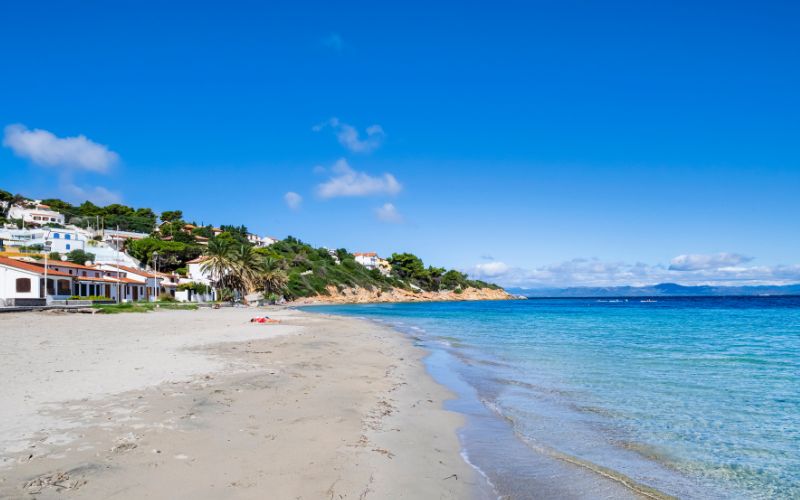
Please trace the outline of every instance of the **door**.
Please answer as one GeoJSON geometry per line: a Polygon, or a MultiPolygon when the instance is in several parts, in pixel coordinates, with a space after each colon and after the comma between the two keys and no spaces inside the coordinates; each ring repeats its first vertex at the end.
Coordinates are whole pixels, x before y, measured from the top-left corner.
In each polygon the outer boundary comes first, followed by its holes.
{"type": "Polygon", "coordinates": [[[138,299],[138,288],[137,286],[133,286],[132,288],[133,294],[133,301],[137,301],[138,299]]]}

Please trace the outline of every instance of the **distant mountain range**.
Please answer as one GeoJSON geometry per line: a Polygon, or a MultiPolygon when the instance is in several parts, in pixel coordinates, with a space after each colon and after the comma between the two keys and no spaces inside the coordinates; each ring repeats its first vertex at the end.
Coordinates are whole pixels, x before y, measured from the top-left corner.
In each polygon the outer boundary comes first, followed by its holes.
{"type": "Polygon", "coordinates": [[[600,287],[539,288],[531,289],[510,287],[505,290],[512,294],[530,297],[627,297],[678,296],[764,296],[787,295],[800,295],[800,284],[777,286],[687,286],[671,283],[664,283],[651,286],[636,287],[632,286],[600,287]]]}

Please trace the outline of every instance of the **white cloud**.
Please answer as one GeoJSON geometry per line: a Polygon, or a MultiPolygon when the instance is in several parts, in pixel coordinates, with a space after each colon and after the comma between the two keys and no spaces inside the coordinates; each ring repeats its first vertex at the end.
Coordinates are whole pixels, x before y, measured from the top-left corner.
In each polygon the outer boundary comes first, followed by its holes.
{"type": "Polygon", "coordinates": [[[284,200],[287,206],[292,210],[299,210],[301,206],[303,200],[302,196],[294,192],[287,192],[284,196],[284,200]]]}
{"type": "Polygon", "coordinates": [[[380,125],[372,125],[366,128],[365,132],[367,136],[362,139],[357,129],[354,126],[341,122],[338,118],[334,117],[324,122],[317,125],[312,128],[313,131],[318,132],[330,127],[334,132],[340,144],[352,152],[359,153],[368,153],[375,150],[382,144],[385,137],[385,133],[380,125]]]}
{"type": "Polygon", "coordinates": [[[116,203],[122,202],[122,196],[118,193],[101,186],[96,186],[88,189],[70,183],[62,185],[61,189],[68,198],[77,202],[82,202],[87,200],[93,203],[101,206],[116,203]]]}
{"type": "Polygon", "coordinates": [[[590,259],[578,258],[558,263],[532,268],[511,267],[502,262],[491,262],[479,263],[466,271],[473,277],[495,281],[505,286],[517,286],[531,288],[582,286],[596,287],[629,285],[634,286],[644,286],[662,283],[676,283],[686,285],[770,285],[800,283],[800,265],[754,266],[740,265],[752,259],[740,257],[718,258],[712,262],[716,267],[707,263],[705,268],[699,264],[694,264],[695,269],[683,269],[684,259],[678,259],[679,270],[659,264],[612,262],[590,259]],[[738,260],[739,264],[731,265],[738,260]]]}
{"type": "Polygon", "coordinates": [[[475,266],[474,273],[485,278],[491,278],[501,276],[505,274],[509,271],[509,266],[503,262],[497,261],[491,261],[493,262],[480,263],[475,266]]]}
{"type": "Polygon", "coordinates": [[[747,257],[740,254],[732,253],[718,253],[716,254],[688,254],[680,255],[672,259],[670,263],[669,269],[677,271],[694,271],[710,269],[717,269],[725,267],[733,267],[751,261],[752,257],[747,257]]]}
{"type": "Polygon", "coordinates": [[[74,137],[60,138],[48,131],[40,129],[29,130],[24,125],[14,124],[6,127],[3,141],[3,145],[10,148],[17,156],[29,159],[33,163],[40,166],[100,172],[105,172],[119,161],[119,156],[104,145],[96,143],[81,135],[74,137]]]}
{"type": "Polygon", "coordinates": [[[394,195],[402,191],[402,186],[392,174],[386,173],[380,176],[372,176],[366,173],[353,170],[345,159],[339,159],[331,169],[333,176],[317,186],[317,194],[323,198],[368,196],[379,195],[394,195]]]}
{"type": "Polygon", "coordinates": [[[378,218],[380,220],[387,223],[399,223],[403,222],[403,217],[398,211],[396,207],[391,203],[386,203],[380,207],[376,208],[376,215],[378,218]]]}

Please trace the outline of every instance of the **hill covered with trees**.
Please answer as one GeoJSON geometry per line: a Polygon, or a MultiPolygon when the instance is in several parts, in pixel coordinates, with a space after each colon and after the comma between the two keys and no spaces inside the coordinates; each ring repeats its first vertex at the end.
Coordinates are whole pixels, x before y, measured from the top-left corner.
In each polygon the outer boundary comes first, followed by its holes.
{"type": "MultiPolygon", "coordinates": [[[[460,271],[425,265],[420,258],[410,253],[395,253],[388,259],[393,269],[386,276],[376,269],[371,270],[356,262],[354,255],[344,248],[334,250],[316,247],[290,236],[267,247],[257,247],[248,240],[248,229],[243,225],[222,225],[217,228],[186,221],[182,210],[165,211],[158,215],[150,208],[137,208],[116,204],[100,207],[88,201],[76,206],[59,199],[51,198],[40,202],[63,214],[68,223],[83,227],[115,229],[147,233],[149,237],[128,241],[125,250],[144,265],[157,265],[159,270],[185,275],[187,262],[201,256],[206,258],[204,263],[225,295],[262,291],[264,295],[276,299],[282,296],[289,300],[330,294],[332,290],[361,289],[380,291],[400,289],[412,292],[462,291],[469,288],[499,290],[498,286],[469,278],[460,271]]],[[[23,197],[0,190],[0,201],[15,203],[27,200],[23,197]]]]}

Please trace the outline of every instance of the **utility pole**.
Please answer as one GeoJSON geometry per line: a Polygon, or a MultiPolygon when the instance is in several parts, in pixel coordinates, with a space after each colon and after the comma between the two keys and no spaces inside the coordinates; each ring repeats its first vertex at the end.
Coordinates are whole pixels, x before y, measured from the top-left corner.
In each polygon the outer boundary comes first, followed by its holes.
{"type": "Polygon", "coordinates": [[[47,305],[48,272],[48,258],[49,256],[47,252],[45,252],[44,278],[44,293],[45,305],[47,305]]]}

